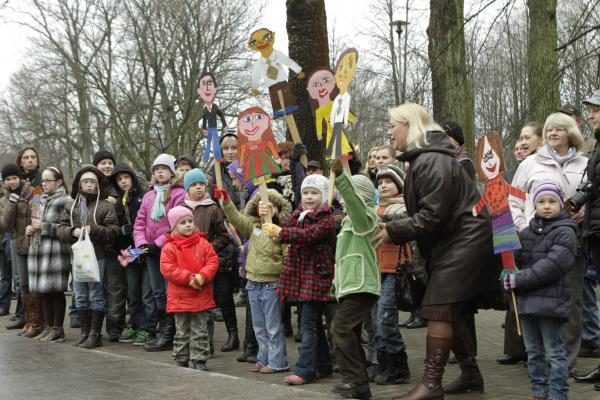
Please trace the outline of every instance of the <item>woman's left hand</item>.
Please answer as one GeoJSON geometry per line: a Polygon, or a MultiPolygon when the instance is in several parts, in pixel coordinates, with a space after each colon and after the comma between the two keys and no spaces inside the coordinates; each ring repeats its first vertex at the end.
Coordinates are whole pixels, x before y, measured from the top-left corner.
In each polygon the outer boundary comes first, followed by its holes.
{"type": "Polygon", "coordinates": [[[584,210],[582,209],[578,211],[578,212],[571,216],[571,219],[578,224],[580,224],[583,222],[584,218],[584,210]]]}
{"type": "Polygon", "coordinates": [[[386,224],[382,222],[378,222],[379,233],[372,239],[373,244],[374,243],[391,243],[392,241],[388,233],[386,228],[386,224]]]}

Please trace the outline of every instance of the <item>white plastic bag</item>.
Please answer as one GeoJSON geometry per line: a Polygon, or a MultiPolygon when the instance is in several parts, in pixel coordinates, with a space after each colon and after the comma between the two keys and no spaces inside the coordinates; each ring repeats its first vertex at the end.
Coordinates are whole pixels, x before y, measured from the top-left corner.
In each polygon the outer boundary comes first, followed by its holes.
{"type": "Polygon", "coordinates": [[[72,245],[73,259],[72,268],[73,280],[77,282],[100,282],[100,274],[98,264],[93,245],[90,239],[86,228],[82,228],[78,241],[72,245]]]}

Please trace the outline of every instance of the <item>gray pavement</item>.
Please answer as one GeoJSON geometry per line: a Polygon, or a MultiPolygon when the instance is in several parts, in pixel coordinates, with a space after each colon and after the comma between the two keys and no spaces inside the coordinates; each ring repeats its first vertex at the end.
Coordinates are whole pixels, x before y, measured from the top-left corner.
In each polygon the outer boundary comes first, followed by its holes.
{"type": "MultiPolygon", "coordinates": [[[[208,363],[210,373],[175,367],[169,352],[150,353],[130,344],[110,343],[105,339],[103,347],[93,350],[85,350],[70,346],[78,335],[78,330],[67,329],[67,341],[62,344],[43,343],[16,336],[14,332],[2,329],[9,317],[0,317],[0,400],[102,399],[259,399],[323,399],[336,398],[331,395],[331,387],[340,381],[339,374],[312,384],[299,387],[289,387],[282,383],[286,373],[266,375],[247,372],[250,364],[234,361],[239,352],[223,353],[218,351],[226,336],[223,323],[216,323],[215,345],[217,352],[208,363]]],[[[503,399],[528,399],[530,387],[526,369],[522,365],[500,366],[494,361],[502,352],[502,333],[503,312],[482,311],[476,316],[479,341],[479,361],[486,385],[484,394],[469,394],[446,397],[455,400],[503,399]]],[[[409,357],[409,363],[413,376],[409,385],[371,386],[375,399],[387,399],[406,392],[421,378],[426,329],[403,330],[409,357]]],[[[592,385],[571,382],[571,400],[600,400],[600,392],[594,391],[592,385]]],[[[600,359],[578,359],[578,369],[582,371],[593,368],[600,363],[600,359]]],[[[297,344],[290,338],[287,343],[289,361],[292,367],[297,357],[297,344]]],[[[459,374],[458,365],[449,365],[443,381],[449,382],[459,374]]],[[[238,308],[238,322],[242,333],[244,308],[238,308]]]]}

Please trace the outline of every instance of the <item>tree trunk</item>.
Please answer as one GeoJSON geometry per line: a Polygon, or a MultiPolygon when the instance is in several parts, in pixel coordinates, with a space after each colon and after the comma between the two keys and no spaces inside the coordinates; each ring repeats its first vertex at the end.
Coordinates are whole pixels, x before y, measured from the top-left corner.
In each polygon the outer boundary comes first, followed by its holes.
{"type": "Polygon", "coordinates": [[[309,154],[308,159],[323,160],[324,150],[324,140],[319,142],[316,137],[314,117],[310,105],[306,85],[307,79],[311,72],[320,67],[329,67],[329,55],[326,13],[324,0],[286,0],[287,20],[286,26],[289,42],[289,56],[301,66],[305,75],[305,79],[291,79],[290,84],[297,99],[297,103],[300,107],[300,111],[294,114],[295,120],[303,143],[307,146],[309,154]]]}
{"type": "Polygon", "coordinates": [[[549,114],[556,111],[560,106],[558,62],[557,53],[554,49],[557,47],[556,0],[527,0],[529,16],[528,43],[528,115],[530,120],[544,121],[549,114]]]}
{"type": "Polygon", "coordinates": [[[433,116],[436,121],[454,120],[460,124],[463,129],[467,149],[472,157],[474,148],[473,127],[473,103],[470,83],[467,74],[467,69],[465,59],[464,21],[463,11],[464,0],[430,0],[430,19],[427,31],[429,42],[428,49],[432,78],[433,116]]]}

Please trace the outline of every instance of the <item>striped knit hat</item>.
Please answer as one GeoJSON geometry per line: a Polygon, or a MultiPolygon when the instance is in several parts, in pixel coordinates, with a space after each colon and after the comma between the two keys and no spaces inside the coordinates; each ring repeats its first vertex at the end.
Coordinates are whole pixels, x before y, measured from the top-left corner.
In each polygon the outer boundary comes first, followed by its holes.
{"type": "Polygon", "coordinates": [[[376,191],[374,185],[368,177],[358,174],[360,175],[353,175],[351,178],[353,186],[355,189],[357,194],[367,205],[374,202],[375,195],[376,191]]]}
{"type": "Polygon", "coordinates": [[[387,178],[392,180],[396,185],[399,193],[403,193],[404,188],[405,172],[398,167],[394,165],[388,165],[378,170],[376,177],[377,185],[381,178],[387,178]]]}
{"type": "Polygon", "coordinates": [[[533,200],[534,206],[537,202],[541,196],[549,195],[555,197],[559,202],[561,209],[564,205],[564,193],[560,187],[556,182],[549,180],[544,180],[535,186],[533,192],[533,200]]]}

